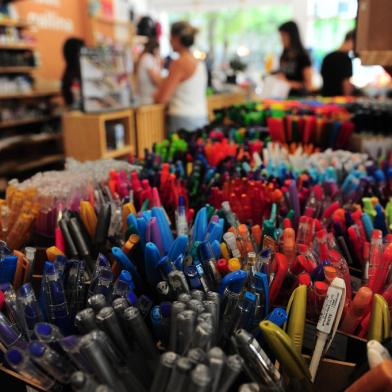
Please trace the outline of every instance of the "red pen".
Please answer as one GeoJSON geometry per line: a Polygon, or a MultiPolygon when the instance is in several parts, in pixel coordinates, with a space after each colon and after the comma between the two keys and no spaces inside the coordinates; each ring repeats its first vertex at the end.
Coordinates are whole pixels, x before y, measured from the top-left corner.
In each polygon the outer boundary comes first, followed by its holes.
{"type": "Polygon", "coordinates": [[[272,266],[272,269],[274,273],[274,277],[270,286],[269,294],[270,298],[270,302],[272,305],[276,301],[284,280],[288,271],[288,263],[287,259],[285,255],[281,253],[276,253],[274,259],[272,266]]]}
{"type": "Polygon", "coordinates": [[[370,257],[368,277],[369,279],[368,287],[374,292],[375,281],[376,279],[376,274],[380,266],[383,253],[382,232],[383,231],[375,229],[372,233],[371,241],[370,246],[370,257]]]}
{"type": "Polygon", "coordinates": [[[297,234],[297,238],[296,242],[297,244],[301,244],[308,245],[311,231],[311,226],[309,221],[312,221],[312,218],[305,216],[301,216],[299,220],[299,224],[297,234]]]}
{"type": "Polygon", "coordinates": [[[309,274],[305,272],[302,272],[302,273],[298,275],[298,279],[299,285],[306,285],[308,287],[312,286],[311,285],[311,278],[309,274]]]}
{"type": "Polygon", "coordinates": [[[332,215],[340,206],[340,202],[338,201],[331,203],[324,211],[323,216],[323,224],[325,224],[330,219],[332,215]]]}
{"type": "Polygon", "coordinates": [[[5,302],[5,297],[3,291],[0,291],[0,311],[2,310],[5,302]]]}
{"type": "Polygon", "coordinates": [[[351,244],[355,253],[356,258],[361,262],[363,262],[363,251],[364,241],[360,234],[360,232],[358,227],[355,223],[355,225],[350,226],[347,231],[351,244]]]}
{"type": "Polygon", "coordinates": [[[390,267],[392,260],[392,244],[388,244],[386,247],[380,260],[380,263],[374,274],[372,278],[369,282],[370,289],[375,293],[381,293],[387,279],[390,267]]]}
{"type": "Polygon", "coordinates": [[[314,283],[314,301],[315,299],[314,306],[314,311],[315,319],[320,315],[323,304],[326,297],[329,286],[327,283],[321,281],[317,281],[315,282],[314,283]]]}

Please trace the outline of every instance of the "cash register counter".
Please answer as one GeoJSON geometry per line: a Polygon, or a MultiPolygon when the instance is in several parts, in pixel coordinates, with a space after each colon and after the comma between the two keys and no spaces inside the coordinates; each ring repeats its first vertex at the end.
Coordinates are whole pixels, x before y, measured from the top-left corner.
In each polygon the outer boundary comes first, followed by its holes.
{"type": "MultiPolygon", "coordinates": [[[[63,129],[65,153],[67,157],[72,157],[81,161],[105,158],[125,158],[131,155],[143,158],[145,149],[151,149],[154,143],[158,143],[166,138],[166,124],[165,105],[155,104],[130,108],[125,110],[102,113],[67,112],[63,116],[63,129]],[[121,123],[124,131],[124,142],[120,148],[112,150],[108,148],[107,126],[116,123],[121,123]]],[[[246,97],[244,92],[231,92],[212,95],[207,98],[209,121],[213,120],[214,110],[245,102],[246,97]]]]}

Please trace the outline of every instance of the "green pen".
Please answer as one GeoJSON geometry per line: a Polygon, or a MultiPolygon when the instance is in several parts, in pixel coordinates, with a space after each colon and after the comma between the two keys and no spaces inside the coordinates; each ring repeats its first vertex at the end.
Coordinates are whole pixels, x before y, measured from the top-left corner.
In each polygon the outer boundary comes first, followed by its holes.
{"type": "Polygon", "coordinates": [[[268,345],[274,353],[282,367],[289,377],[292,377],[298,380],[304,387],[307,392],[312,390],[311,376],[308,368],[302,356],[298,353],[297,349],[292,340],[284,331],[275,324],[269,321],[262,321],[259,326],[268,345]]]}
{"type": "Polygon", "coordinates": [[[381,342],[389,337],[391,333],[391,319],[387,301],[385,299],[381,294],[375,294],[373,298],[372,310],[367,339],[368,341],[372,340],[376,340],[379,342],[381,342]]]}
{"type": "Polygon", "coordinates": [[[391,197],[386,205],[385,209],[385,213],[387,220],[388,225],[390,230],[392,230],[392,199],[391,197]]]}
{"type": "Polygon", "coordinates": [[[377,214],[372,201],[371,198],[367,197],[363,198],[362,197],[363,207],[363,211],[366,212],[374,221],[374,218],[377,214]]]}
{"type": "Polygon", "coordinates": [[[300,285],[293,291],[287,306],[286,310],[288,317],[288,319],[284,326],[284,329],[292,340],[297,351],[301,356],[304,333],[306,315],[307,293],[307,286],[303,285],[300,285]]]}
{"type": "Polygon", "coordinates": [[[141,211],[144,212],[142,211],[147,211],[149,208],[150,201],[147,197],[143,203],[141,207],[141,211]]]}

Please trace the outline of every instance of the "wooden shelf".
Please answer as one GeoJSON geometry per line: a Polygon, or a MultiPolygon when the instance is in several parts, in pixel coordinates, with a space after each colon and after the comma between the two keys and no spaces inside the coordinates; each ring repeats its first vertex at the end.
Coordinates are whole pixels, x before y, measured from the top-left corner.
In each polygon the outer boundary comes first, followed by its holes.
{"type": "Polygon", "coordinates": [[[5,94],[5,95],[0,94],[0,100],[22,99],[37,98],[56,96],[60,94],[60,90],[35,90],[37,91],[33,91],[26,93],[5,94]]]}
{"type": "Polygon", "coordinates": [[[0,19],[0,26],[3,27],[11,27],[22,28],[26,28],[30,27],[30,25],[29,23],[25,21],[21,21],[8,18],[2,18],[4,19],[0,19]]]}
{"type": "Polygon", "coordinates": [[[132,23],[130,22],[119,19],[106,17],[102,16],[92,16],[91,19],[95,22],[99,23],[106,24],[121,26],[128,27],[132,27],[132,23]]]}
{"type": "Polygon", "coordinates": [[[30,73],[37,69],[37,67],[29,66],[20,66],[4,67],[0,66],[0,75],[1,73],[4,74],[8,73],[19,74],[30,73]]]}
{"type": "Polygon", "coordinates": [[[36,124],[46,122],[60,117],[58,116],[52,115],[54,116],[45,116],[33,118],[27,118],[20,120],[3,121],[2,123],[0,120],[0,129],[8,128],[13,127],[17,127],[25,125],[36,124]]]}
{"type": "Polygon", "coordinates": [[[15,136],[11,136],[0,140],[0,151],[22,144],[37,144],[46,142],[50,141],[54,141],[58,140],[62,138],[62,133],[43,132],[38,134],[31,134],[15,136]]]}
{"type": "Polygon", "coordinates": [[[130,145],[127,145],[122,148],[114,150],[107,151],[104,155],[104,158],[115,158],[124,156],[129,155],[131,154],[132,148],[130,145]]]}
{"type": "Polygon", "coordinates": [[[28,161],[24,163],[20,164],[17,165],[16,172],[19,173],[45,166],[54,163],[59,162],[64,160],[64,155],[62,154],[52,154],[54,155],[49,155],[39,159],[31,161],[28,161]]]}
{"type": "Polygon", "coordinates": [[[19,42],[21,43],[0,43],[0,49],[5,50],[33,50],[36,48],[32,44],[24,42],[19,42]]]}
{"type": "Polygon", "coordinates": [[[31,379],[27,378],[12,370],[5,367],[6,366],[0,365],[0,371],[4,372],[4,373],[21,381],[26,384],[31,386],[36,389],[41,391],[45,391],[46,390],[42,388],[42,386],[36,383],[31,379]]]}

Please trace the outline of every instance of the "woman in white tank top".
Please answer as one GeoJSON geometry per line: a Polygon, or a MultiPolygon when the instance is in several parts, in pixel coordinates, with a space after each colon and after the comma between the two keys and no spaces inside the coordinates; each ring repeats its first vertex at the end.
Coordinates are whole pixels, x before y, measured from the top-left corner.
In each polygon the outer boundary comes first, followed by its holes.
{"type": "Polygon", "coordinates": [[[206,125],[208,121],[207,100],[206,96],[207,82],[207,75],[205,64],[195,59],[191,53],[190,48],[194,42],[197,29],[193,28],[188,22],[177,22],[172,25],[171,30],[171,43],[173,50],[181,56],[170,65],[168,77],[163,81],[155,95],[156,102],[161,103],[168,103],[168,111],[169,117],[168,128],[169,132],[173,132],[183,129],[189,131],[193,131],[206,125]]]}

